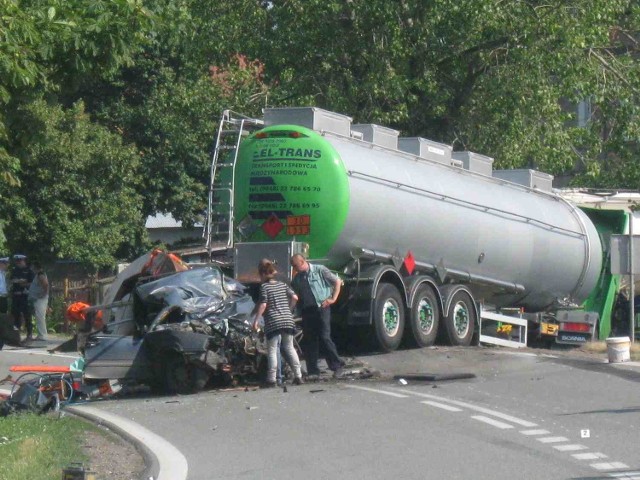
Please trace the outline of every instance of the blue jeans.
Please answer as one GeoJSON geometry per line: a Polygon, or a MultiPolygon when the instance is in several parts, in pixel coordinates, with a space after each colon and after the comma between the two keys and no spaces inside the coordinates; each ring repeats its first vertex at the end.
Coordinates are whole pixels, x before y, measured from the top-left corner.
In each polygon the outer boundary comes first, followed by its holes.
{"type": "Polygon", "coordinates": [[[277,365],[276,380],[278,384],[282,383],[283,379],[283,366],[282,362],[281,341],[281,336],[278,336],[277,353],[277,365]]]}
{"type": "Polygon", "coordinates": [[[279,346],[282,345],[282,353],[294,372],[295,378],[301,378],[301,365],[293,344],[293,336],[289,333],[284,331],[280,331],[267,339],[267,357],[268,363],[267,378],[267,382],[272,383],[276,383],[276,372],[278,368],[278,364],[277,357],[280,350],[279,346]]]}

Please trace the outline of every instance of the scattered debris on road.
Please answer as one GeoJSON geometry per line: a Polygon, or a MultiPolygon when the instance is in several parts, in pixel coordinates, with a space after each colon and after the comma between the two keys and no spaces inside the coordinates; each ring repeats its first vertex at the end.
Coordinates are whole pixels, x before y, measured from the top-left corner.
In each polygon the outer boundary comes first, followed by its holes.
{"type": "Polygon", "coordinates": [[[472,373],[456,373],[452,374],[412,374],[396,375],[392,378],[403,385],[406,385],[408,380],[426,382],[436,382],[445,381],[460,380],[476,378],[476,375],[472,373]]]}

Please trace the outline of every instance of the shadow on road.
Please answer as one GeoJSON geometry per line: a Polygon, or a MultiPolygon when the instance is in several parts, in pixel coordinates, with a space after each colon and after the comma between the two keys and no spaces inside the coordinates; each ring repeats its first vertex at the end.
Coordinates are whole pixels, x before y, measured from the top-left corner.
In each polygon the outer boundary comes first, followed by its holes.
{"type": "Polygon", "coordinates": [[[608,414],[619,414],[632,413],[636,413],[640,412],[640,407],[625,407],[627,408],[615,409],[608,409],[585,411],[581,412],[567,413],[559,415],[560,416],[571,416],[578,415],[595,414],[599,414],[603,413],[608,414]]]}

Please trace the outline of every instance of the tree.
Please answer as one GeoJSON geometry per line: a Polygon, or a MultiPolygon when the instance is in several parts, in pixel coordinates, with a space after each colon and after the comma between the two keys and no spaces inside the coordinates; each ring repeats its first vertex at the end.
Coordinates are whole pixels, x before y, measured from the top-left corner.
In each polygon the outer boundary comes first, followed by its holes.
{"type": "MultiPolygon", "coordinates": [[[[110,76],[122,66],[131,63],[133,54],[145,39],[146,31],[150,24],[150,14],[142,5],[142,0],[0,0],[0,107],[0,173],[4,186],[14,185],[20,181],[16,176],[19,165],[12,152],[10,126],[13,122],[12,113],[35,95],[45,92],[71,97],[69,104],[77,100],[73,93],[91,78],[110,76]]],[[[3,190],[0,186],[0,201],[3,197],[3,190]]]]}
{"type": "Polygon", "coordinates": [[[227,64],[219,66],[209,66],[205,72],[194,78],[180,75],[173,68],[163,67],[155,70],[152,86],[127,84],[126,91],[119,101],[105,107],[99,115],[103,121],[122,134],[124,139],[135,144],[140,152],[142,164],[141,192],[144,198],[143,211],[145,215],[152,215],[159,211],[170,212],[188,226],[201,219],[206,207],[213,140],[222,111],[228,107],[245,113],[258,115],[265,101],[268,90],[262,79],[263,66],[258,61],[250,61],[242,55],[235,55],[227,64]]]}
{"type": "Polygon", "coordinates": [[[141,199],[136,190],[137,185],[139,158],[134,148],[122,144],[121,139],[103,127],[90,121],[81,102],[68,109],[49,104],[43,100],[37,100],[20,108],[22,126],[16,154],[20,161],[20,186],[14,188],[8,202],[8,227],[5,231],[9,245],[14,251],[19,250],[47,260],[59,258],[75,259],[93,268],[111,266],[119,250],[139,243],[142,234],[141,199]]]}
{"type": "Polygon", "coordinates": [[[282,96],[274,101],[290,104],[314,104],[353,115],[358,122],[369,121],[397,127],[404,135],[419,135],[495,156],[499,167],[538,167],[556,174],[587,170],[598,178],[597,167],[610,152],[624,160],[637,148],[639,71],[637,35],[640,28],[639,7],[629,0],[579,0],[551,3],[533,1],[453,0],[426,3],[418,0],[353,2],[349,0],[291,0],[271,2],[265,38],[270,47],[262,58],[266,65],[266,82],[280,82],[282,96]],[[568,107],[587,99],[594,108],[587,128],[576,124],[576,112],[568,107]],[[631,150],[620,142],[621,136],[632,142],[631,150]]]}

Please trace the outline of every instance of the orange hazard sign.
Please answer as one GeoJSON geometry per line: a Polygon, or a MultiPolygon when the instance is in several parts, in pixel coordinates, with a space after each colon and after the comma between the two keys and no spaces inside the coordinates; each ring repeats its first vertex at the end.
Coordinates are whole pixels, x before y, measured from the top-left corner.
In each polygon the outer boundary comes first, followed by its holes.
{"type": "Polygon", "coordinates": [[[298,216],[287,216],[287,235],[310,235],[310,215],[300,215],[298,216]]]}

